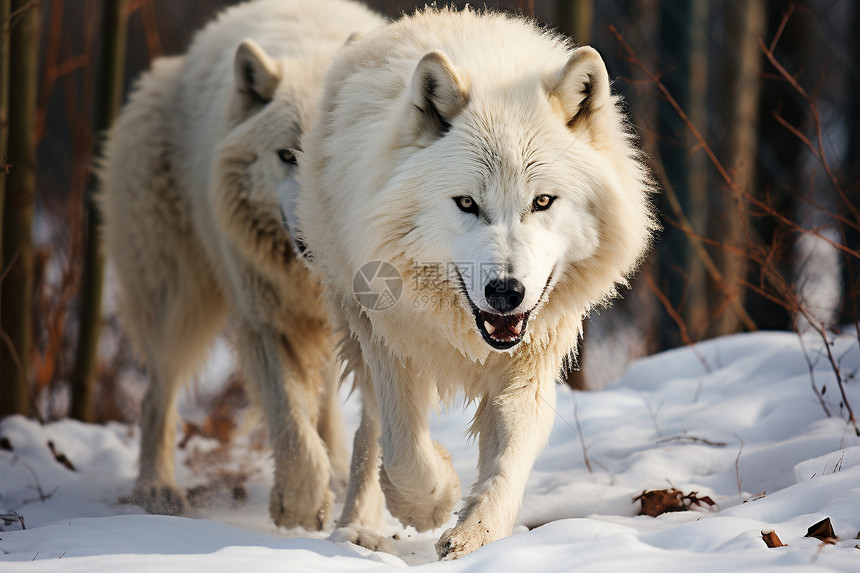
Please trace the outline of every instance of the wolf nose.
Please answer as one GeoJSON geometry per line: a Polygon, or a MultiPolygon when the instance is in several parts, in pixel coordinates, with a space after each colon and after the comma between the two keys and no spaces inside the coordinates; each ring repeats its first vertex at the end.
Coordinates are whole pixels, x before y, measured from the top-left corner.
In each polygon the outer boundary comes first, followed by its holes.
{"type": "Polygon", "coordinates": [[[491,307],[500,312],[508,312],[513,310],[518,307],[524,298],[525,288],[517,279],[509,278],[507,279],[494,279],[489,281],[485,287],[485,298],[491,307]]]}

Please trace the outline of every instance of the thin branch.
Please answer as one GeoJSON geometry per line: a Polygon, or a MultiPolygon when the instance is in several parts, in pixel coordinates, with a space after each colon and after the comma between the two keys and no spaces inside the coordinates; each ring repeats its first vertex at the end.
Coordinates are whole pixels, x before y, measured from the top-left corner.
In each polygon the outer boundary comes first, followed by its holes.
{"type": "Polygon", "coordinates": [[[809,139],[809,138],[802,133],[798,128],[794,126],[784,119],[778,111],[773,111],[772,115],[776,121],[801,141],[816,158],[820,160],[821,156],[818,150],[809,139]]]}
{"type": "Polygon", "coordinates": [[[678,327],[682,340],[691,350],[703,366],[707,373],[711,373],[712,369],[706,359],[697,348],[694,341],[690,337],[686,324],[683,318],[672,305],[668,298],[657,286],[650,275],[644,275],[646,283],[664,307],[666,311],[678,327]]]}
{"type": "MultiPolygon", "coordinates": [[[[856,219],[860,222],[860,210],[847,196],[840,182],[834,173],[824,151],[823,137],[819,112],[815,97],[809,94],[800,84],[795,77],[788,72],[779,62],[771,49],[766,46],[763,39],[759,38],[760,48],[767,59],[787,82],[806,100],[813,120],[818,152],[816,156],[819,160],[839,197],[856,219]]],[[[784,20],[788,19],[790,12],[784,16],[784,20]]]]}
{"type": "Polygon", "coordinates": [[[700,443],[711,446],[718,447],[724,447],[728,444],[724,442],[716,442],[694,436],[692,436],[685,434],[678,434],[680,435],[670,436],[658,439],[655,443],[663,443],[672,441],[687,442],[700,443]]]}
{"type": "Polygon", "coordinates": [[[656,171],[665,195],[669,201],[673,211],[679,219],[679,228],[683,231],[712,279],[719,289],[726,297],[728,303],[738,317],[750,331],[756,331],[758,327],[743,307],[736,292],[728,288],[724,277],[710,255],[704,247],[700,238],[693,228],[683,209],[666,173],[661,161],[653,161],[652,168],[656,171]]]}
{"type": "Polygon", "coordinates": [[[42,3],[42,0],[32,0],[14,11],[10,13],[7,21],[10,29],[16,25],[25,12],[37,6],[42,3]]]}
{"type": "Polygon", "coordinates": [[[742,493],[742,481],[740,477],[739,466],[739,460],[741,456],[744,446],[744,441],[740,437],[736,436],[736,437],[740,442],[740,447],[737,454],[735,462],[736,484],[737,482],[738,494],[741,495],[742,493]]]}
{"type": "Polygon", "coordinates": [[[579,436],[581,445],[584,462],[590,474],[593,474],[593,469],[589,459],[587,451],[588,447],[584,439],[578,415],[578,407],[576,399],[574,397],[574,415],[575,423],[578,435],[579,436]]]}
{"type": "Polygon", "coordinates": [[[828,359],[837,381],[842,400],[848,414],[848,422],[852,424],[855,432],[856,436],[860,437],[860,427],[859,427],[851,405],[846,394],[840,367],[832,352],[832,344],[824,328],[813,320],[803,308],[801,312],[809,324],[819,335],[822,338],[828,359]]]}
{"type": "Polygon", "coordinates": [[[0,514],[0,519],[7,523],[5,524],[10,524],[16,521],[20,523],[22,530],[26,530],[26,528],[23,516],[22,516],[15,511],[10,512],[12,513],[6,514],[0,514]]]}
{"type": "MultiPolygon", "coordinates": [[[[635,53],[615,27],[610,25],[610,32],[615,36],[625,53],[625,58],[642,72],[654,85],[674,110],[697,141],[699,146],[707,155],[720,176],[732,191],[746,196],[753,205],[764,210],[793,231],[818,237],[837,249],[851,255],[856,258],[860,258],[860,254],[820,234],[804,228],[776,211],[769,205],[739,187],[734,179],[720,161],[699,130],[692,122],[661,80],[635,53]]],[[[845,194],[840,183],[833,173],[823,151],[823,142],[817,106],[815,102],[791,75],[780,66],[771,52],[767,51],[763,41],[759,39],[761,47],[778,68],[807,102],[814,119],[818,142],[819,154],[817,155],[840,198],[860,222],[860,212],[854,204],[845,194]]]]}
{"type": "Polygon", "coordinates": [[[816,385],[814,373],[814,365],[808,354],[804,339],[802,334],[797,332],[803,354],[808,366],[810,378],[810,382],[814,393],[815,394],[827,417],[832,417],[831,413],[825,401],[824,400],[822,391],[819,391],[816,385]]]}
{"type": "Polygon", "coordinates": [[[609,29],[626,53],[626,59],[644,73],[647,78],[651,81],[678,115],[696,140],[701,148],[707,155],[726,183],[734,188],[735,182],[706,141],[704,137],[689,118],[683,109],[657,75],[653,73],[650,69],[634,52],[614,25],[610,25],[609,29]]]}
{"type": "Polygon", "coordinates": [[[785,12],[776,32],[772,41],[769,48],[772,53],[774,51],[783,33],[788,21],[790,17],[793,13],[795,9],[795,5],[792,3],[785,12]]]}

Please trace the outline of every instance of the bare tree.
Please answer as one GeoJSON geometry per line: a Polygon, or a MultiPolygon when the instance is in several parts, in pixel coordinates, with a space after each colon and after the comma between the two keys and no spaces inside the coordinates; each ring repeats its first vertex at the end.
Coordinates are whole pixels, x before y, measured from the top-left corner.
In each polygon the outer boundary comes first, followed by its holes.
{"type": "MultiPolygon", "coordinates": [[[[98,344],[101,321],[101,307],[104,266],[104,259],[100,244],[100,215],[94,203],[96,188],[96,178],[91,175],[86,197],[87,223],[81,295],[81,305],[78,342],[75,366],[72,378],[72,402],[71,415],[81,421],[94,422],[94,401],[98,344]]],[[[118,114],[122,99],[127,30],[128,0],[106,0],[103,10],[102,34],[103,40],[99,65],[96,94],[96,129],[100,134],[108,129],[118,114]]],[[[94,157],[100,156],[101,137],[96,137],[94,157]]]]}
{"type": "Polygon", "coordinates": [[[28,366],[31,344],[32,322],[32,286],[33,264],[32,229],[36,176],[36,150],[35,127],[40,20],[40,8],[38,3],[27,0],[12,0],[10,16],[11,20],[9,82],[9,118],[8,147],[11,166],[4,198],[2,240],[4,268],[0,296],[0,383],[0,417],[14,413],[29,414],[29,389],[28,366]]]}

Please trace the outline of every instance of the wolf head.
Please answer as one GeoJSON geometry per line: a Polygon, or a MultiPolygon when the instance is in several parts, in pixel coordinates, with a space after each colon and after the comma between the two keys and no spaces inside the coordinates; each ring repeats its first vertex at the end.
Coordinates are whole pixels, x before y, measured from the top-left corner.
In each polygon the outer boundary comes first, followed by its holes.
{"type": "Polygon", "coordinates": [[[339,55],[326,79],[318,119],[303,141],[307,153],[301,158],[299,216],[302,234],[314,254],[315,265],[345,306],[354,304],[352,275],[369,261],[389,261],[423,293],[404,294],[392,310],[362,309],[377,334],[404,356],[423,346],[436,349],[446,340],[473,361],[483,361],[491,350],[515,352],[525,340],[537,345],[553,344],[563,354],[576,345],[583,314],[612,296],[643,255],[655,227],[650,207],[650,182],[615,96],[611,95],[606,67],[597,52],[587,47],[573,49],[564,39],[537,29],[528,21],[490,12],[427,8],[358,40],[339,55]]]}
{"type": "Polygon", "coordinates": [[[397,196],[405,189],[416,198],[405,237],[409,256],[420,264],[444,264],[449,285],[458,291],[464,309],[472,313],[476,330],[494,350],[509,350],[524,338],[530,318],[547,303],[550,293],[560,282],[579,290],[567,311],[577,316],[608,295],[638,259],[647,242],[651,224],[642,172],[612,97],[606,67],[597,52],[588,46],[573,50],[565,64],[553,70],[532,70],[506,83],[493,83],[463,71],[442,51],[431,51],[421,58],[412,74],[400,145],[410,151],[408,160],[389,185],[397,196]]]}
{"type": "Polygon", "coordinates": [[[275,273],[283,272],[284,265],[293,259],[293,252],[299,246],[291,242],[285,227],[291,227],[282,210],[283,198],[294,196],[300,136],[310,120],[327,62],[327,55],[320,56],[320,62],[288,57],[273,58],[252,40],[245,40],[238,46],[234,61],[234,80],[226,119],[230,131],[218,147],[214,178],[213,200],[219,219],[233,242],[265,268],[275,273]]]}

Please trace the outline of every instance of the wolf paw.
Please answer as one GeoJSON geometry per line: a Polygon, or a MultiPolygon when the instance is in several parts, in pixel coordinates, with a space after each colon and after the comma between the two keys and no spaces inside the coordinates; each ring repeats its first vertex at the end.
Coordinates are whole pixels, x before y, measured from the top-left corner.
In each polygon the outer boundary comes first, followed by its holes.
{"type": "Polygon", "coordinates": [[[412,526],[419,531],[425,531],[435,529],[445,524],[451,516],[454,506],[460,498],[461,493],[459,479],[451,463],[450,454],[436,441],[437,467],[439,474],[427,495],[411,491],[405,492],[390,480],[383,464],[380,468],[380,484],[384,493],[389,512],[405,526],[412,526]]]}
{"type": "Polygon", "coordinates": [[[484,527],[479,520],[476,524],[460,524],[445,531],[435,545],[436,552],[440,560],[453,560],[468,554],[482,546],[495,540],[496,536],[492,535],[490,528],[484,527]]]}
{"type": "Polygon", "coordinates": [[[273,486],[270,497],[270,516],[277,526],[286,528],[301,527],[310,531],[322,530],[330,514],[334,496],[328,487],[328,478],[322,481],[310,480],[290,487],[286,487],[277,483],[273,486]]]}
{"type": "Polygon", "coordinates": [[[152,514],[169,515],[175,516],[185,514],[188,509],[188,502],[186,496],[181,490],[174,486],[161,483],[154,483],[146,485],[137,485],[130,497],[120,500],[140,506],[147,512],[152,514]]]}
{"type": "Polygon", "coordinates": [[[338,542],[348,541],[352,543],[366,548],[373,551],[380,551],[388,553],[394,553],[389,539],[369,529],[356,526],[347,526],[336,529],[328,538],[329,541],[338,542]]]}

